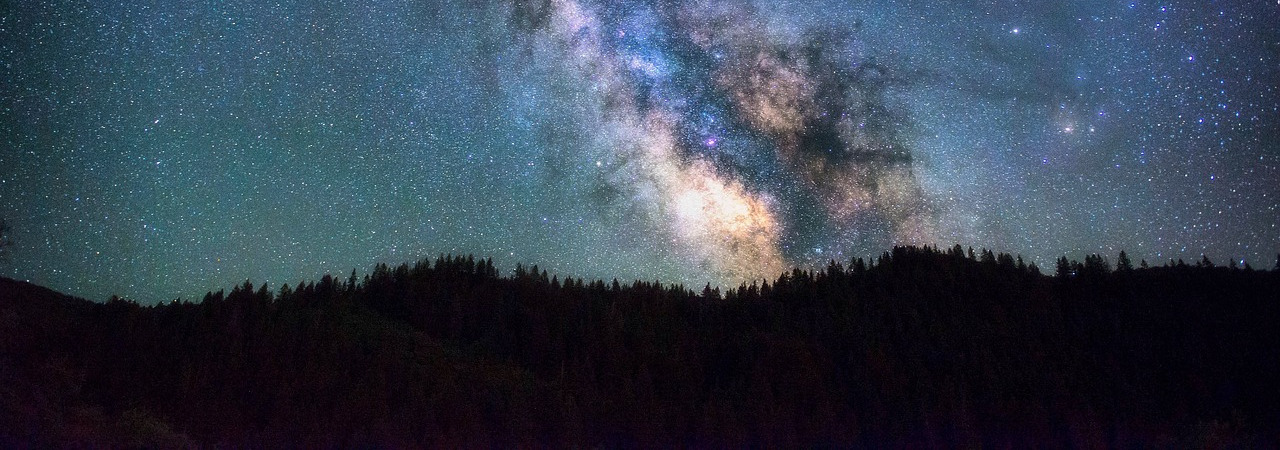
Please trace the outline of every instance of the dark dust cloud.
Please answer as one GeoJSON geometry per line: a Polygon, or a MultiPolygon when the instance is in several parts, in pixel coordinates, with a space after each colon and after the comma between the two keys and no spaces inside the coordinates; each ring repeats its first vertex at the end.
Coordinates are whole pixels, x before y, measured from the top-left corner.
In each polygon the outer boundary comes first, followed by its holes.
{"type": "Polygon", "coordinates": [[[493,256],[500,265],[531,262],[563,275],[733,285],[801,266],[876,254],[896,244],[963,244],[1019,253],[1043,265],[1060,255],[1127,252],[1153,262],[1201,256],[1270,267],[1280,240],[1280,5],[1265,2],[791,1],[355,1],[347,2],[17,2],[0,13],[0,213],[13,227],[13,245],[0,273],[100,300],[115,293],[149,302],[196,295],[251,279],[274,284],[448,253],[493,256]]]}

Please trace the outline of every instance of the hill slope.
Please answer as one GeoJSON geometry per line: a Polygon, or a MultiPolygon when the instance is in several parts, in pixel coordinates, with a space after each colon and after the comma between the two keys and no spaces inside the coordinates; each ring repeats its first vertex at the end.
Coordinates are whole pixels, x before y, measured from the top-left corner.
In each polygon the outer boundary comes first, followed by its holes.
{"type": "Polygon", "coordinates": [[[1058,277],[1045,277],[1004,255],[967,256],[959,249],[897,248],[869,264],[859,260],[816,272],[793,271],[768,284],[697,294],[680,287],[551,279],[535,268],[501,278],[489,261],[449,257],[396,268],[378,266],[369,276],[268,289],[247,282],[228,293],[209,294],[202,302],[142,307],[122,299],[96,304],[11,280],[0,280],[0,384],[0,444],[182,445],[193,444],[344,446],[513,445],[519,443],[591,445],[870,445],[888,443],[1076,446],[1144,444],[1190,446],[1229,443],[1252,446],[1278,442],[1280,433],[1280,334],[1280,276],[1275,272],[1184,266],[1112,271],[1097,260],[1068,266],[1058,277]]]}

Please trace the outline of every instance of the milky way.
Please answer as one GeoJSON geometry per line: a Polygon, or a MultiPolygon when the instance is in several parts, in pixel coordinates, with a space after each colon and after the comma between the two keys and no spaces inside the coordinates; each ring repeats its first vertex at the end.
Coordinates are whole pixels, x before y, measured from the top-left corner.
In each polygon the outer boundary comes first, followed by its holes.
{"type": "Polygon", "coordinates": [[[115,293],[154,302],[254,280],[278,284],[452,252],[492,256],[501,267],[533,262],[559,275],[732,285],[834,260],[871,256],[898,244],[968,245],[1018,253],[1043,265],[1057,257],[1121,251],[1155,263],[1202,255],[1270,268],[1280,247],[1280,94],[1280,5],[1256,3],[1085,1],[1051,5],[1020,1],[646,1],[634,0],[356,1],[331,5],[306,2],[202,2],[177,4],[38,2],[0,10],[0,216],[14,226],[12,251],[0,264],[0,272],[99,300],[115,293]]]}
{"type": "MultiPolygon", "coordinates": [[[[542,1],[511,4],[509,13],[518,30],[510,56],[498,60],[521,68],[549,65],[571,84],[591,87],[572,99],[594,105],[592,112],[570,119],[573,135],[595,135],[594,141],[580,146],[549,139],[541,144],[597,156],[602,175],[594,188],[612,195],[590,200],[611,211],[623,211],[618,220],[640,222],[643,230],[666,237],[680,260],[724,284],[769,277],[802,259],[813,241],[832,248],[848,248],[856,244],[931,243],[934,225],[927,198],[912,175],[912,152],[902,136],[907,114],[885,97],[896,82],[893,67],[856,54],[859,43],[849,30],[772,30],[750,5],[726,3],[588,5],[574,1],[542,1]]],[[[566,119],[541,113],[536,106],[522,112],[539,124],[566,119]]],[[[525,86],[508,94],[519,98],[525,86]]]]}

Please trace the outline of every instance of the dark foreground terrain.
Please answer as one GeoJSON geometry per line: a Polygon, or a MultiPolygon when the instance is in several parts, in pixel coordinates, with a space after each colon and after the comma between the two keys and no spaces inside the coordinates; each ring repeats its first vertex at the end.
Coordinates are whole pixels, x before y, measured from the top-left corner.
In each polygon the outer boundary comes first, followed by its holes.
{"type": "Polygon", "coordinates": [[[794,271],[760,286],[696,291],[644,282],[625,284],[550,278],[533,267],[503,278],[488,261],[452,257],[395,268],[379,266],[370,275],[272,288],[249,283],[202,300],[145,307],[126,300],[93,303],[20,282],[0,278],[0,447],[55,446],[356,446],[403,447],[548,445],[599,446],[942,446],[959,445],[1068,447],[1148,445],[1270,447],[1280,439],[1280,272],[1175,263],[1147,269],[1092,256],[1082,264],[1064,261],[1048,276],[1007,256],[956,249],[898,248],[869,263],[857,260],[816,272],[794,271]]]}

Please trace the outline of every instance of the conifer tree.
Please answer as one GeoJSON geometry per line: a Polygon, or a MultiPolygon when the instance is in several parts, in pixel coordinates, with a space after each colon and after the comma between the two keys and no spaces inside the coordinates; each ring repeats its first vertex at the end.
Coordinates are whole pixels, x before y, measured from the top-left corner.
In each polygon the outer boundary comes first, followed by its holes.
{"type": "Polygon", "coordinates": [[[1056,263],[1056,273],[1057,277],[1062,278],[1068,278],[1071,274],[1072,268],[1070,262],[1065,255],[1059,258],[1056,263]]]}
{"type": "Polygon", "coordinates": [[[1121,250],[1118,256],[1116,266],[1116,270],[1120,272],[1127,272],[1133,270],[1132,264],[1130,259],[1124,250],[1121,250]]]}

